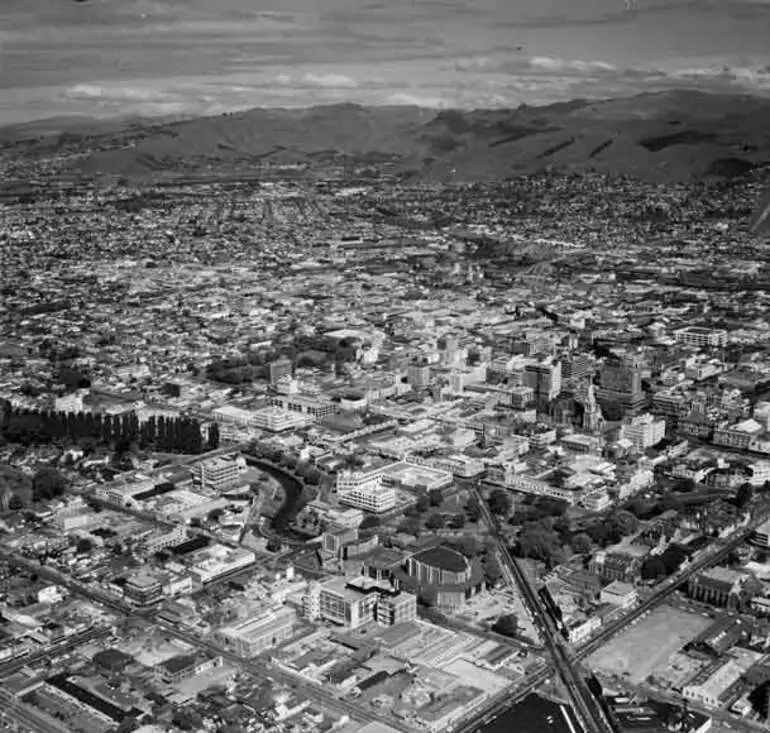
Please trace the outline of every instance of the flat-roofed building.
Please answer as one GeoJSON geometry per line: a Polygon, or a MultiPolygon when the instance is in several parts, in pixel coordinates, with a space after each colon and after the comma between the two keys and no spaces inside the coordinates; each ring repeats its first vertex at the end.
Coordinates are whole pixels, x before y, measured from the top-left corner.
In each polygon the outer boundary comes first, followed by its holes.
{"type": "Polygon", "coordinates": [[[152,608],[158,605],[163,599],[162,585],[159,579],[147,572],[140,570],[129,577],[124,587],[124,599],[133,607],[139,609],[152,608]]]}
{"type": "Polygon", "coordinates": [[[339,412],[340,409],[338,404],[330,400],[319,397],[297,394],[276,394],[270,397],[270,404],[292,412],[311,416],[316,419],[320,419],[339,412]]]}
{"type": "Polygon", "coordinates": [[[296,619],[296,611],[288,606],[220,628],[215,634],[215,639],[226,649],[246,658],[253,657],[288,640],[293,636],[296,619]]]}
{"type": "Polygon", "coordinates": [[[288,410],[278,406],[268,406],[254,411],[251,424],[257,428],[271,432],[282,432],[288,430],[298,429],[306,427],[314,423],[314,419],[310,416],[288,410]]]}
{"type": "Polygon", "coordinates": [[[665,436],[666,422],[664,419],[657,419],[649,414],[636,416],[631,418],[621,426],[620,435],[621,439],[628,440],[638,452],[642,452],[662,441],[665,436]]]}
{"type": "Polygon", "coordinates": [[[392,595],[386,594],[382,594],[379,598],[376,608],[376,616],[377,622],[383,625],[391,626],[413,620],[417,617],[417,597],[413,594],[402,591],[392,595]]]}
{"type": "Polygon", "coordinates": [[[632,584],[617,580],[612,582],[601,591],[600,596],[600,601],[624,609],[630,608],[635,605],[638,599],[638,593],[632,584]]]}
{"type": "Polygon", "coordinates": [[[193,476],[195,481],[204,488],[210,488],[217,491],[221,491],[233,487],[239,483],[242,470],[244,466],[243,462],[235,456],[210,458],[202,461],[193,467],[193,476]]]}
{"type": "Polygon", "coordinates": [[[155,669],[155,676],[167,683],[174,684],[190,678],[222,665],[222,658],[217,655],[192,653],[194,654],[183,654],[172,657],[160,663],[155,669]]]}
{"type": "Polygon", "coordinates": [[[714,329],[692,326],[674,330],[673,335],[676,341],[687,345],[701,347],[705,346],[712,347],[722,347],[726,345],[727,341],[727,331],[723,329],[714,329]]]}
{"type": "Polygon", "coordinates": [[[379,594],[375,592],[366,593],[356,588],[350,586],[345,578],[333,578],[317,586],[318,598],[318,609],[321,619],[353,629],[376,619],[376,610],[379,594]]]}

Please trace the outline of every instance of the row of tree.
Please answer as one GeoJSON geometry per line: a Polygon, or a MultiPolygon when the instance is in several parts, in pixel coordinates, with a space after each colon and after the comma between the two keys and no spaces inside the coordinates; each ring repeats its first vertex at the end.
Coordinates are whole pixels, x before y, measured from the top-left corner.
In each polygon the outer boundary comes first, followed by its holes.
{"type": "Polygon", "coordinates": [[[120,415],[103,415],[99,413],[25,410],[5,408],[0,415],[0,433],[9,442],[25,445],[71,441],[77,443],[95,441],[99,444],[116,445],[116,450],[125,451],[135,442],[140,448],[172,453],[176,452],[196,454],[219,446],[219,430],[215,423],[209,431],[208,438],[205,442],[201,432],[201,423],[197,419],[186,417],[168,418],[155,416],[141,423],[136,413],[131,412],[120,415]]]}

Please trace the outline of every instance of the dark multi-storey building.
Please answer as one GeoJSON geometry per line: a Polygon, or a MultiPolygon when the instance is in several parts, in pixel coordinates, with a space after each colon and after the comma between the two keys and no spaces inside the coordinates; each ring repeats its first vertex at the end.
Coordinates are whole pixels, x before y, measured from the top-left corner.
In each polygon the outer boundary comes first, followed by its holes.
{"type": "Polygon", "coordinates": [[[614,403],[618,405],[624,414],[636,414],[644,410],[647,404],[647,398],[642,388],[642,362],[636,357],[616,357],[603,364],[599,371],[599,388],[596,393],[597,401],[603,406],[609,403],[614,403]]]}

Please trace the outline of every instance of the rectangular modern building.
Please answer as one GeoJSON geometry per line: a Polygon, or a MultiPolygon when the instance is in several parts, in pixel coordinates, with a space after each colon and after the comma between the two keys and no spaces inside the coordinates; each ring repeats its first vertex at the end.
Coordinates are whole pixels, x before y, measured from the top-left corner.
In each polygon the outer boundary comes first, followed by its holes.
{"type": "Polygon", "coordinates": [[[249,618],[234,624],[222,628],[215,632],[215,639],[226,649],[246,658],[251,658],[290,639],[293,635],[296,618],[296,613],[294,609],[289,607],[284,607],[253,618],[249,618]]]}

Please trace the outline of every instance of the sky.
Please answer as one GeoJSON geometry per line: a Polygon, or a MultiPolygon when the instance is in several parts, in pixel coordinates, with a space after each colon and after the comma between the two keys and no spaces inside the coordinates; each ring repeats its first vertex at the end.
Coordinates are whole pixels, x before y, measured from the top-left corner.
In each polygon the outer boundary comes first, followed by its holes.
{"type": "Polygon", "coordinates": [[[609,97],[682,86],[770,95],[770,0],[83,0],[0,0],[0,125],[64,115],[101,117],[210,114],[258,106],[302,106],[327,103],[414,104],[429,107],[490,107],[545,103],[582,97],[609,97]]]}

